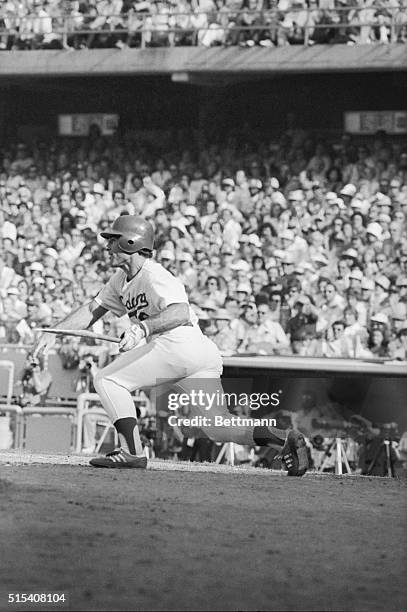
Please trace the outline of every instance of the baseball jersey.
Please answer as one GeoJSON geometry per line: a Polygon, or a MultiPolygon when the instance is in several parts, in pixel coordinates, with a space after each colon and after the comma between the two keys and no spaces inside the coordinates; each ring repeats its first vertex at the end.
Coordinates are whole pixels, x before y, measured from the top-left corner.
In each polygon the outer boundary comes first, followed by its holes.
{"type": "MultiPolygon", "coordinates": [[[[138,320],[142,321],[161,312],[171,304],[178,303],[188,303],[188,298],[183,284],[160,264],[148,258],[138,273],[128,282],[126,272],[120,269],[116,271],[108,282],[95,298],[96,303],[120,317],[127,314],[132,321],[138,320]]],[[[198,329],[197,316],[189,305],[191,324],[198,329]]]]}

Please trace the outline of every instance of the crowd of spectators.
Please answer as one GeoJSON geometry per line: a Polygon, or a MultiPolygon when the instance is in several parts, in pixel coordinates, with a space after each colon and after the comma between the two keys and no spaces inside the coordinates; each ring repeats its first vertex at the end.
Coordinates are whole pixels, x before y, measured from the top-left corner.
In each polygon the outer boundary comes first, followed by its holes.
{"type": "MultiPolygon", "coordinates": [[[[242,134],[231,135],[223,144],[202,144],[203,135],[183,137],[175,133],[165,147],[160,136],[148,140],[103,138],[96,134],[88,139],[57,139],[53,142],[13,143],[0,150],[0,340],[4,343],[32,343],[34,327],[52,325],[75,307],[94,296],[112,274],[100,232],[120,214],[143,214],[156,228],[156,258],[183,281],[204,332],[214,340],[223,354],[275,354],[330,357],[407,359],[407,150],[396,140],[381,134],[365,143],[345,134],[335,141],[314,138],[303,130],[291,128],[275,141],[252,142],[242,134]]],[[[125,320],[105,320],[104,330],[118,335],[125,320]]]]}
{"type": "Polygon", "coordinates": [[[292,44],[328,44],[338,43],[355,44],[405,42],[407,38],[407,0],[189,0],[43,0],[0,0],[0,50],[105,48],[151,46],[151,47],[200,45],[208,47],[216,45],[237,45],[250,47],[257,45],[268,47],[292,44]]]}

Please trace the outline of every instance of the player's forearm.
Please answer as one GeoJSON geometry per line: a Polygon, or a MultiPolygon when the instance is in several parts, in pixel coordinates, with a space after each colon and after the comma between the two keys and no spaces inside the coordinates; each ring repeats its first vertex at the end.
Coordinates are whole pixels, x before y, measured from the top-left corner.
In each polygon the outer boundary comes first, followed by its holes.
{"type": "Polygon", "coordinates": [[[163,311],[143,321],[142,323],[145,327],[148,333],[147,335],[152,335],[158,333],[162,333],[183,325],[190,322],[190,313],[188,304],[184,303],[180,303],[176,304],[172,304],[163,311]]]}
{"type": "Polygon", "coordinates": [[[57,328],[66,329],[89,329],[104,313],[99,305],[92,301],[85,304],[72,312],[54,326],[57,328]]]}

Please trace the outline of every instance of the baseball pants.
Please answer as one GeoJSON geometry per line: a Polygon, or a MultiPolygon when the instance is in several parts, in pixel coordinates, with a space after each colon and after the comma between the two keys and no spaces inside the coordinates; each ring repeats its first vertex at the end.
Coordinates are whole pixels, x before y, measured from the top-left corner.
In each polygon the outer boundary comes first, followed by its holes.
{"type": "MultiPolygon", "coordinates": [[[[131,394],[135,390],[154,387],[173,387],[177,390],[190,396],[193,391],[197,391],[198,380],[203,382],[198,386],[213,397],[222,397],[223,389],[220,378],[222,371],[222,359],[215,344],[197,329],[189,327],[181,327],[156,337],[145,345],[133,349],[122,354],[113,362],[98,372],[94,379],[94,386],[100,397],[103,406],[113,423],[119,419],[135,416],[135,409],[131,394]]],[[[204,426],[200,425],[200,429],[214,442],[233,442],[243,445],[253,445],[253,427],[235,426],[204,426]]],[[[231,417],[225,402],[214,402],[208,412],[206,403],[192,406],[188,417],[200,415],[211,418],[212,423],[216,415],[226,419],[231,417]]]]}

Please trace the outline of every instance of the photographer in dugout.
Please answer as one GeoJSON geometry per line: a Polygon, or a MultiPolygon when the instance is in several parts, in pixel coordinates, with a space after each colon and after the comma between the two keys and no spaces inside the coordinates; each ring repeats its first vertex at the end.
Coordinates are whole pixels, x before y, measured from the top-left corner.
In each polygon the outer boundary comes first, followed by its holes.
{"type": "Polygon", "coordinates": [[[52,383],[52,377],[48,369],[47,359],[43,356],[34,357],[31,353],[27,355],[26,363],[22,373],[21,383],[22,389],[22,394],[20,395],[19,402],[22,407],[29,406],[43,405],[45,401],[52,383]]]}

